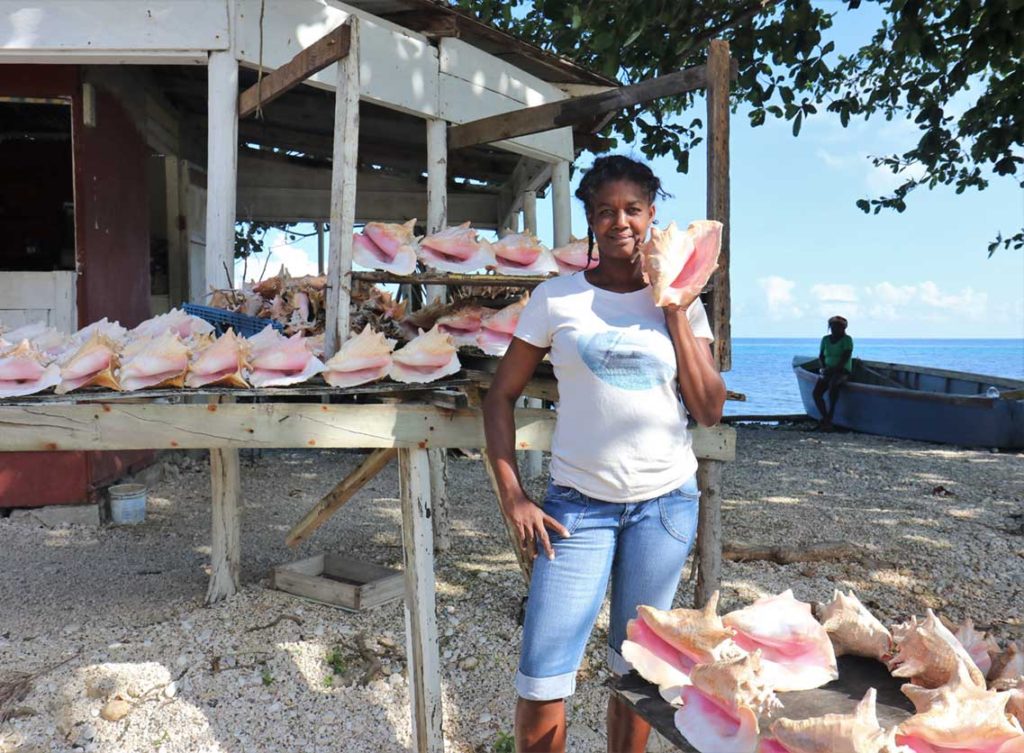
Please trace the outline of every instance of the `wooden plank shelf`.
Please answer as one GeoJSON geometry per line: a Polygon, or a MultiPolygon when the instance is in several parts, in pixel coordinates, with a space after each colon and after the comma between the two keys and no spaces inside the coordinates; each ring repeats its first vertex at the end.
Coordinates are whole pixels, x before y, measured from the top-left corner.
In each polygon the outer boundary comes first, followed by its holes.
{"type": "MultiPolygon", "coordinates": [[[[766,735],[772,720],[777,718],[806,719],[830,713],[851,713],[870,687],[877,689],[877,713],[880,724],[884,727],[895,726],[913,714],[913,704],[899,691],[902,681],[892,677],[884,665],[876,661],[859,657],[843,656],[838,659],[839,679],[814,690],[779,693],[783,708],[770,717],[762,717],[759,721],[762,736],[766,735]]],[[[674,718],[676,708],[662,699],[656,687],[645,680],[634,671],[624,676],[611,678],[606,683],[613,693],[622,700],[679,750],[688,753],[698,753],[675,727],[674,718]]]]}
{"type": "Polygon", "coordinates": [[[320,398],[327,396],[389,396],[400,397],[408,394],[441,392],[447,400],[450,389],[474,385],[475,379],[454,377],[421,384],[387,382],[344,388],[332,387],[318,378],[304,384],[286,387],[247,388],[209,387],[195,389],[183,388],[166,388],[119,392],[105,389],[87,390],[60,395],[45,393],[14,398],[0,398],[0,406],[26,406],[44,404],[61,404],[131,402],[181,402],[186,399],[218,397],[247,398],[295,398],[299,397],[320,398]]]}
{"type": "Polygon", "coordinates": [[[484,286],[527,287],[532,288],[555,276],[526,276],[490,274],[471,274],[419,273],[411,275],[396,275],[385,272],[353,272],[352,279],[358,281],[378,283],[411,284],[458,286],[484,286]]]}

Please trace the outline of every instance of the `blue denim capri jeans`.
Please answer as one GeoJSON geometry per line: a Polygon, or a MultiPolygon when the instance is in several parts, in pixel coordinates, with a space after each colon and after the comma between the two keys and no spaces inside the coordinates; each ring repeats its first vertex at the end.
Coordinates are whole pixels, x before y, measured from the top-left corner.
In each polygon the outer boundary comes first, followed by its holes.
{"type": "Polygon", "coordinates": [[[694,477],[677,489],[659,497],[635,503],[612,503],[593,499],[572,488],[549,484],[542,508],[569,531],[571,537],[565,539],[548,529],[555,556],[551,561],[541,552],[534,564],[526,610],[521,657],[514,687],[522,699],[541,701],[566,698],[575,692],[576,673],[611,579],[611,602],[607,652],[610,670],[621,675],[632,669],[620,654],[628,621],[636,616],[636,607],[641,604],[670,609],[696,530],[700,495],[694,477]]]}

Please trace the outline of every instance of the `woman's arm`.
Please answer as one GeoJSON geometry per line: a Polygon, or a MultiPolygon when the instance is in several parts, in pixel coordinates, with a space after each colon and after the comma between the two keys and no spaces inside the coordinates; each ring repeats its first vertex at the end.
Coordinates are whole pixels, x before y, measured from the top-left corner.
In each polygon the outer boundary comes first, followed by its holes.
{"type": "Polygon", "coordinates": [[[708,339],[695,338],[687,316],[687,306],[665,306],[666,323],[673,342],[676,354],[679,389],[688,413],[702,426],[712,426],[718,423],[722,416],[726,393],[725,385],[715,365],[708,339]]]}
{"type": "Polygon", "coordinates": [[[520,546],[527,550],[532,558],[537,556],[536,541],[538,537],[548,557],[554,559],[554,553],[545,526],[550,527],[564,537],[569,537],[568,531],[548,515],[528,497],[522,487],[515,452],[515,432],[514,409],[516,402],[547,350],[529,344],[517,338],[513,338],[511,345],[499,364],[493,381],[483,402],[486,451],[494,472],[502,507],[515,528],[519,537],[520,546]]]}

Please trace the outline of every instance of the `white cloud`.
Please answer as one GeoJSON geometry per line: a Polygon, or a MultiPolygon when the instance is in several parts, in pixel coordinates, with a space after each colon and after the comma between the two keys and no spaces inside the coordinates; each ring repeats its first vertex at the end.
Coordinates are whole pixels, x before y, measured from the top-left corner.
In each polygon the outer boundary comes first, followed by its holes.
{"type": "MultiPolygon", "coordinates": [[[[247,278],[254,279],[259,277],[265,266],[265,277],[277,275],[283,265],[291,276],[316,275],[318,271],[315,255],[297,245],[290,244],[285,234],[279,233],[277,238],[270,243],[269,259],[262,253],[254,255],[248,260],[247,269],[247,278]]],[[[236,267],[239,271],[235,278],[240,279],[240,262],[236,262],[236,267]]]]}
{"type": "Polygon", "coordinates": [[[823,148],[816,149],[816,156],[828,167],[837,170],[845,170],[855,159],[851,156],[837,155],[823,148]]]}
{"type": "Polygon", "coordinates": [[[811,287],[811,292],[819,301],[824,302],[852,303],[857,302],[858,298],[854,286],[846,284],[816,284],[811,287]]]}
{"type": "Polygon", "coordinates": [[[907,285],[897,286],[887,282],[883,282],[873,286],[869,286],[865,288],[868,297],[879,302],[881,305],[892,306],[906,305],[913,299],[917,292],[917,287],[913,285],[907,285]]]}
{"type": "Polygon", "coordinates": [[[796,282],[774,275],[758,279],[758,283],[765,295],[765,300],[769,315],[773,319],[778,319],[803,316],[803,309],[797,305],[792,293],[796,282]]]}
{"type": "Polygon", "coordinates": [[[889,194],[909,179],[919,179],[926,174],[926,169],[919,163],[914,163],[904,168],[897,173],[893,173],[889,167],[882,165],[870,165],[865,180],[868,190],[877,195],[889,194]]]}

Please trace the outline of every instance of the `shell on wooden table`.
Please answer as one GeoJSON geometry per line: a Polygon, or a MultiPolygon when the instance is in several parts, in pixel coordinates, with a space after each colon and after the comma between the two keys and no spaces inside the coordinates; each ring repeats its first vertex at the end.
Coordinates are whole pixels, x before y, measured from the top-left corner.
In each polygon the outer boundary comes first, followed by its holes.
{"type": "Polygon", "coordinates": [[[819,605],[818,614],[819,619],[832,641],[836,656],[852,655],[882,660],[890,654],[892,645],[892,636],[888,629],[868,610],[852,592],[845,594],[835,589],[832,601],[826,605],[819,605]]]}
{"type": "Polygon", "coordinates": [[[933,688],[946,684],[955,675],[960,664],[965,665],[967,673],[975,685],[985,688],[985,678],[956,637],[941,623],[932,610],[928,609],[926,618],[921,622],[915,616],[909,621],[896,626],[892,630],[895,648],[893,656],[887,663],[892,675],[899,678],[908,678],[915,684],[928,688],[933,688]]]}
{"type": "Polygon", "coordinates": [[[870,687],[852,714],[829,713],[822,716],[799,720],[781,718],[771,723],[770,732],[779,749],[785,753],[879,753],[913,753],[908,749],[895,743],[895,729],[883,729],[879,723],[876,710],[877,690],[870,687]]]}

